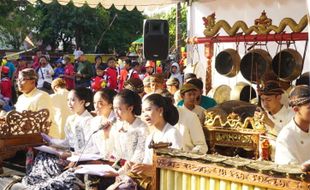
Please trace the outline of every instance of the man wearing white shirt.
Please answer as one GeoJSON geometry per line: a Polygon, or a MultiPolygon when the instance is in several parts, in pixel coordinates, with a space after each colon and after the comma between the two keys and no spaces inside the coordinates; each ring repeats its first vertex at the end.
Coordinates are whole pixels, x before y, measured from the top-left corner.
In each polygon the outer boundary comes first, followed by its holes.
{"type": "Polygon", "coordinates": [[[51,122],[52,120],[52,124],[49,131],[49,135],[53,137],[57,138],[59,134],[58,132],[59,132],[58,128],[53,120],[54,116],[54,113],[51,99],[49,95],[47,93],[36,88],[36,84],[38,79],[38,77],[34,69],[30,68],[26,68],[19,73],[17,81],[19,91],[23,93],[23,94],[19,96],[17,101],[15,105],[16,111],[21,112],[25,110],[38,111],[42,109],[48,109],[49,111],[49,117],[51,122]]]}
{"type": "Polygon", "coordinates": [[[261,100],[262,106],[265,112],[263,113],[265,114],[264,121],[267,126],[267,135],[269,139],[268,139],[271,146],[271,150],[270,155],[271,160],[274,160],[275,152],[275,142],[278,134],[284,126],[288,124],[293,117],[294,113],[289,107],[288,105],[285,105],[281,102],[283,93],[284,93],[283,89],[281,88],[277,81],[267,81],[262,88],[258,90],[261,100]]]}
{"type": "Polygon", "coordinates": [[[183,85],[180,91],[181,95],[182,99],[183,97],[184,102],[183,106],[180,106],[197,114],[198,117],[200,121],[201,125],[204,125],[205,115],[204,113],[205,109],[198,105],[196,105],[196,91],[198,90],[197,87],[192,84],[188,83],[187,83],[183,85]]]}
{"type": "Polygon", "coordinates": [[[277,81],[268,81],[259,91],[260,99],[261,97],[262,106],[266,112],[265,122],[270,128],[268,129],[268,133],[270,133],[275,136],[277,136],[280,131],[283,127],[284,126],[289,123],[292,118],[294,114],[294,112],[290,109],[288,105],[286,105],[282,104],[281,99],[282,99],[282,95],[284,92],[282,88],[279,85],[277,81]]]}
{"type": "Polygon", "coordinates": [[[309,150],[310,144],[310,134],[309,130],[310,124],[310,87],[305,85],[301,85],[294,88],[289,97],[289,105],[293,108],[295,115],[293,119],[283,128],[279,134],[276,143],[275,163],[280,164],[287,164],[292,163],[297,164],[301,164],[310,159],[310,154],[309,150]]]}
{"type": "Polygon", "coordinates": [[[179,120],[177,124],[175,126],[179,131],[181,133],[183,140],[183,149],[186,151],[190,151],[200,153],[207,153],[208,149],[205,138],[203,130],[199,119],[196,114],[185,108],[179,107],[177,107],[177,108],[179,115],[179,120]]]}

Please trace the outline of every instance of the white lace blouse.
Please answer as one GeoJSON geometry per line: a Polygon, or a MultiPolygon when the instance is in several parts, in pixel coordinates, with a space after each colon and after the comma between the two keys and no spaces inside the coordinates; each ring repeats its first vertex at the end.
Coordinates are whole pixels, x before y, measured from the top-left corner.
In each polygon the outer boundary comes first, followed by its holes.
{"type": "Polygon", "coordinates": [[[88,134],[89,134],[90,126],[90,120],[93,118],[91,114],[86,110],[80,115],[75,114],[68,117],[67,120],[64,130],[65,132],[65,139],[68,143],[71,148],[75,148],[73,149],[78,152],[82,150],[84,147],[86,142],[89,137],[88,134]]]}
{"type": "Polygon", "coordinates": [[[153,154],[153,149],[148,148],[148,147],[152,140],[155,143],[164,142],[168,142],[172,143],[172,146],[169,148],[181,149],[183,146],[182,138],[180,132],[173,126],[168,123],[167,122],[162,131],[158,130],[159,129],[154,129],[150,135],[147,138],[145,145],[145,155],[143,161],[144,164],[152,164],[153,154]]]}
{"type": "MultiPolygon", "coordinates": [[[[104,131],[102,130],[97,131],[99,132],[94,133],[90,140],[88,147],[87,147],[85,152],[97,154],[99,154],[105,159],[109,159],[110,155],[112,154],[113,146],[111,143],[112,143],[110,139],[105,139],[104,136],[104,131]]],[[[101,116],[97,116],[92,119],[91,122],[91,133],[92,133],[101,127],[102,124],[106,122],[111,121],[115,118],[115,113],[113,112],[111,112],[108,118],[105,118],[101,116]]]]}
{"type": "Polygon", "coordinates": [[[143,122],[142,122],[140,118],[136,118],[132,124],[128,124],[128,123],[122,121],[118,121],[113,125],[111,130],[110,133],[110,138],[113,149],[112,154],[115,159],[124,159],[133,162],[138,163],[142,163],[144,157],[145,141],[148,134],[148,130],[147,125],[143,122]]]}

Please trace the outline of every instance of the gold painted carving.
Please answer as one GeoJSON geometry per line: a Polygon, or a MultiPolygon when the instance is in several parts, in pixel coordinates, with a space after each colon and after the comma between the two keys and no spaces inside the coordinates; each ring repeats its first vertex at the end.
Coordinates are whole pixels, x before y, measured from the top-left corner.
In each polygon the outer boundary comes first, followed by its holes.
{"type": "Polygon", "coordinates": [[[275,176],[266,174],[251,172],[234,168],[229,168],[220,166],[213,164],[208,164],[202,163],[195,161],[186,160],[162,156],[156,156],[155,163],[156,168],[170,170],[175,171],[180,173],[184,173],[208,177],[207,179],[211,178],[228,180],[229,181],[241,184],[247,184],[262,188],[288,190],[310,190],[310,183],[299,180],[294,179],[277,177],[275,176]]]}
{"type": "Polygon", "coordinates": [[[240,129],[242,130],[251,129],[259,131],[265,131],[264,118],[265,117],[263,113],[258,113],[256,114],[252,117],[247,117],[244,121],[244,122],[241,121],[241,117],[237,114],[233,112],[228,115],[226,120],[225,122],[223,121],[221,116],[216,114],[214,111],[205,111],[205,123],[206,127],[210,127],[219,126],[224,128],[233,129],[240,129]],[[250,124],[252,128],[249,127],[250,124]]]}
{"type": "Polygon", "coordinates": [[[250,145],[253,144],[252,135],[248,135],[236,133],[229,133],[225,132],[221,133],[222,132],[216,132],[215,135],[215,141],[218,142],[226,142],[225,144],[232,146],[233,146],[237,143],[238,145],[242,144],[246,144],[250,145]]]}
{"type": "Polygon", "coordinates": [[[268,34],[272,32],[276,33],[280,33],[284,32],[285,29],[288,25],[292,31],[293,32],[299,32],[303,31],[306,27],[308,23],[308,19],[306,15],[302,17],[298,24],[291,18],[286,18],[282,19],[279,25],[279,26],[272,25],[272,19],[268,18],[265,11],[263,11],[261,15],[258,19],[255,19],[254,25],[249,27],[247,25],[244,21],[236,21],[232,27],[228,24],[228,22],[224,20],[220,20],[216,22],[215,13],[203,18],[204,23],[205,27],[204,34],[206,36],[212,36],[216,35],[219,31],[220,29],[224,29],[225,32],[230,36],[235,36],[240,29],[242,30],[243,34],[247,35],[252,33],[254,32],[257,34],[268,34]]]}

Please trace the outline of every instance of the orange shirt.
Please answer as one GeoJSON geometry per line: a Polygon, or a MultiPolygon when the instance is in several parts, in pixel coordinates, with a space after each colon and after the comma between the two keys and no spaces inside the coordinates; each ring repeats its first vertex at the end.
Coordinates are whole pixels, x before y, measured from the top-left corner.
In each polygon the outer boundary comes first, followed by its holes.
{"type": "Polygon", "coordinates": [[[119,90],[122,90],[125,82],[127,79],[128,72],[127,69],[123,68],[120,72],[119,86],[119,90]]]}

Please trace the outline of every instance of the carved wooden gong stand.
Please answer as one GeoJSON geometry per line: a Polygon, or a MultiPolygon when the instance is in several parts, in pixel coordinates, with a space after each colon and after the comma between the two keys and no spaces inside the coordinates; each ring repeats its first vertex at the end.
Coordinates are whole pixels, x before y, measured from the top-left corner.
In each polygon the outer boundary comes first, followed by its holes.
{"type": "Polygon", "coordinates": [[[44,133],[48,132],[51,125],[51,121],[48,121],[49,116],[49,112],[46,108],[35,112],[31,111],[24,111],[21,113],[16,111],[12,111],[7,114],[5,120],[0,121],[0,173],[2,173],[2,161],[9,158],[14,156],[18,150],[24,150],[25,148],[39,145],[43,143],[40,133],[42,132],[44,133]]]}

